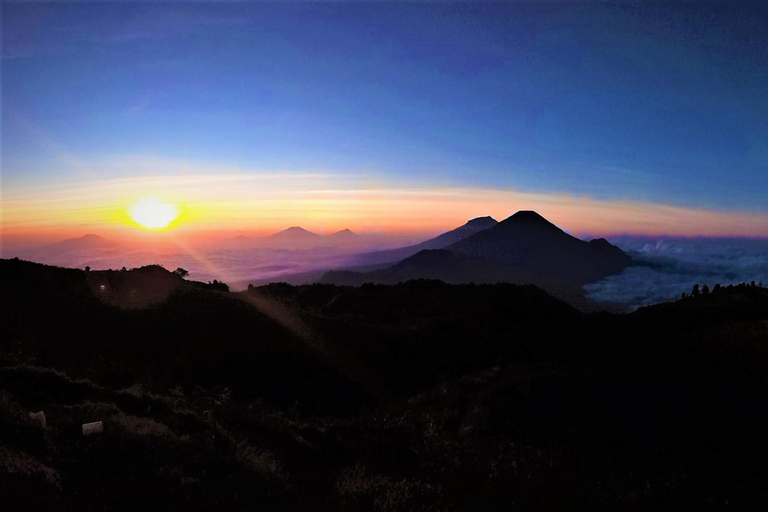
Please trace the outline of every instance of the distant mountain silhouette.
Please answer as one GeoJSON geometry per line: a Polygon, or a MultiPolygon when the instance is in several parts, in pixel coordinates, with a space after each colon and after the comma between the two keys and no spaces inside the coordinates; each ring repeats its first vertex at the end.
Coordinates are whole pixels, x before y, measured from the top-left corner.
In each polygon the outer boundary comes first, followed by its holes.
{"type": "Polygon", "coordinates": [[[358,237],[358,235],[349,229],[344,229],[328,235],[328,238],[336,240],[352,240],[358,237]]]}
{"type": "Polygon", "coordinates": [[[45,249],[50,251],[67,252],[71,251],[92,249],[112,247],[114,243],[98,235],[92,234],[87,234],[81,237],[66,239],[62,241],[45,247],[45,249]]]}
{"type": "Polygon", "coordinates": [[[491,284],[495,283],[532,284],[581,311],[618,310],[614,305],[602,305],[594,303],[586,298],[580,286],[539,275],[526,268],[502,262],[458,255],[448,250],[424,250],[390,267],[366,272],[340,270],[325,272],[319,282],[345,286],[360,286],[366,283],[392,285],[418,279],[430,279],[439,280],[449,284],[491,284]]]}
{"type": "Polygon", "coordinates": [[[489,216],[472,219],[465,224],[455,229],[442,234],[434,238],[416,245],[420,250],[427,249],[442,249],[453,243],[457,242],[465,238],[474,234],[490,228],[498,224],[496,220],[489,216]]]}
{"type": "Polygon", "coordinates": [[[501,263],[482,259],[459,256],[447,250],[437,249],[433,250],[423,250],[390,267],[369,272],[337,271],[327,272],[321,281],[339,285],[358,286],[368,282],[380,284],[395,284],[413,279],[438,279],[447,283],[465,283],[472,282],[483,283],[503,281],[508,282],[530,282],[530,276],[520,269],[501,263]]]}
{"type": "Polygon", "coordinates": [[[461,226],[436,237],[414,245],[396,249],[368,253],[362,254],[353,260],[353,264],[361,266],[396,262],[414,255],[423,250],[429,250],[442,249],[467,237],[495,226],[498,222],[490,216],[486,216],[473,219],[461,226]]]}
{"type": "Polygon", "coordinates": [[[501,222],[470,235],[439,250],[422,250],[390,267],[367,272],[331,271],[323,275],[321,282],[343,285],[358,286],[365,283],[394,284],[420,278],[441,280],[451,284],[505,282],[517,284],[534,284],[556,297],[584,311],[594,310],[597,306],[585,298],[581,287],[585,284],[622,270],[632,260],[619,249],[603,239],[586,242],[567,234],[535,212],[521,211],[501,222]]]}
{"type": "Polygon", "coordinates": [[[297,226],[293,226],[281,231],[274,234],[269,237],[275,239],[315,239],[321,236],[309,231],[301,227],[297,226]]]}
{"type": "Polygon", "coordinates": [[[108,243],[106,239],[98,235],[94,234],[87,234],[77,238],[64,239],[60,244],[66,244],[89,245],[102,245],[108,243]]]}
{"type": "Polygon", "coordinates": [[[630,264],[631,258],[618,248],[612,245],[604,239],[598,239],[586,242],[569,235],[534,211],[520,211],[494,226],[450,245],[445,248],[458,255],[486,259],[511,264],[550,279],[581,285],[620,271],[630,264]]]}
{"type": "Polygon", "coordinates": [[[276,245],[281,245],[289,247],[306,247],[304,246],[315,244],[323,238],[321,235],[311,232],[301,227],[294,226],[276,233],[266,238],[269,243],[276,245]]]}

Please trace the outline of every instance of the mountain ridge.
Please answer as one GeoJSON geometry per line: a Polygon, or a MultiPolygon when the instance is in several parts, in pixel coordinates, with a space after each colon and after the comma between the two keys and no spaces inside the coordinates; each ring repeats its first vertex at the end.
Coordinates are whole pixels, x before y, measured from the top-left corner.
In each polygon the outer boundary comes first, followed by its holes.
{"type": "MultiPolygon", "coordinates": [[[[344,285],[359,286],[367,282],[386,284],[393,284],[419,278],[436,279],[453,284],[506,282],[516,284],[533,284],[583,311],[594,311],[602,308],[586,298],[582,286],[593,281],[620,271],[632,262],[630,257],[604,239],[597,239],[587,242],[573,237],[534,211],[520,211],[503,220],[440,249],[425,249],[408,256],[386,268],[363,272],[338,270],[326,272],[320,282],[344,285]]],[[[611,305],[607,309],[615,310],[615,306],[611,305]]]]}
{"type": "Polygon", "coordinates": [[[437,236],[414,245],[393,249],[360,254],[353,260],[352,264],[356,266],[362,266],[375,265],[387,263],[394,263],[414,255],[420,251],[425,250],[430,250],[441,249],[466,237],[489,228],[496,225],[498,222],[490,216],[472,218],[464,224],[458,227],[443,233],[437,236]]]}
{"type": "Polygon", "coordinates": [[[534,211],[519,211],[496,225],[450,245],[445,249],[464,256],[482,258],[523,267],[537,274],[570,283],[582,285],[618,272],[630,265],[631,258],[618,248],[603,239],[598,239],[594,243],[584,241],[570,235],[534,211]]]}

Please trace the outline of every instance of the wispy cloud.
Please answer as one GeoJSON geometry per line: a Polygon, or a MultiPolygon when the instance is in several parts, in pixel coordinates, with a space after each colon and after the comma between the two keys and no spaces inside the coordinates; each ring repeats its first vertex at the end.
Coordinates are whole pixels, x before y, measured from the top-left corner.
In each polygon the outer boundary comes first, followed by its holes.
{"type": "Polygon", "coordinates": [[[165,159],[148,156],[120,156],[78,162],[76,173],[45,181],[37,179],[4,184],[2,209],[4,231],[47,227],[65,229],[77,225],[115,229],[119,224],[120,212],[145,196],[157,196],[166,201],[182,204],[187,212],[185,229],[233,229],[270,230],[296,224],[311,228],[434,232],[455,227],[472,217],[490,215],[502,220],[520,209],[534,209],[574,235],[607,235],[632,234],[683,236],[737,236],[768,237],[768,214],[718,211],[649,203],[607,200],[563,194],[532,193],[518,190],[450,187],[412,187],[386,179],[373,180],[368,173],[347,174],[316,170],[307,171],[250,169],[215,164],[165,159]]]}

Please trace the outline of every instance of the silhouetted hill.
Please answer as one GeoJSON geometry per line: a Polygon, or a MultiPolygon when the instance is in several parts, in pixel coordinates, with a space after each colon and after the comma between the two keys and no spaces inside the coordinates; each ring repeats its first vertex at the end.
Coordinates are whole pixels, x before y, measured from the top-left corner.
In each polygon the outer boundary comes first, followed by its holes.
{"type": "MultiPolygon", "coordinates": [[[[536,287],[507,284],[453,284],[421,279],[394,285],[337,286],[328,284],[297,286],[277,283],[234,294],[212,284],[190,282],[155,265],[124,271],[85,272],[14,260],[0,260],[0,499],[3,510],[368,510],[633,510],[760,510],[768,499],[763,470],[768,453],[768,329],[768,290],[748,284],[713,288],[711,292],[621,315],[580,313],[536,287]],[[82,423],[103,421],[103,433],[83,437],[82,423]],[[29,412],[45,411],[46,428],[29,412]]],[[[450,266],[466,258],[444,251],[424,251],[399,266],[450,266]]]]}
{"type": "Polygon", "coordinates": [[[216,382],[241,385],[243,390],[271,388],[280,397],[291,385],[307,382],[307,355],[298,321],[294,324],[289,316],[272,316],[231,294],[222,292],[220,284],[189,282],[157,265],[124,271],[87,271],[60,268],[13,260],[0,260],[0,271],[4,284],[2,303],[4,341],[10,342],[24,332],[31,336],[23,350],[38,354],[36,361],[97,382],[127,386],[138,381],[171,384],[216,382]],[[293,358],[301,374],[294,371],[275,370],[293,358]],[[266,375],[275,375],[275,371],[285,374],[271,383],[266,375]],[[259,341],[247,342],[254,335],[259,341]],[[123,362],[113,367],[114,361],[123,362]]]}
{"type": "Polygon", "coordinates": [[[585,242],[567,234],[535,212],[529,211],[520,211],[494,226],[448,246],[445,249],[460,255],[486,259],[510,264],[530,272],[550,279],[579,285],[594,281],[606,276],[620,271],[630,264],[631,259],[621,250],[602,239],[585,242]]]}
{"type": "Polygon", "coordinates": [[[551,295],[584,312],[611,310],[615,311],[620,309],[613,305],[597,304],[587,299],[581,287],[536,274],[518,266],[486,259],[461,256],[447,250],[424,250],[388,268],[365,272],[345,271],[328,271],[320,277],[319,282],[348,286],[360,286],[365,283],[386,284],[395,284],[417,279],[433,279],[452,284],[482,284],[505,283],[524,285],[534,285],[544,290],[551,295]]]}
{"type": "Polygon", "coordinates": [[[454,284],[475,282],[482,283],[508,282],[522,284],[530,283],[530,276],[516,267],[478,258],[466,258],[445,250],[423,250],[388,268],[367,272],[341,271],[328,271],[320,282],[350,286],[359,286],[365,283],[388,284],[395,284],[415,279],[435,279],[454,284]]]}
{"type": "Polygon", "coordinates": [[[465,224],[455,229],[442,234],[434,238],[416,245],[420,250],[429,249],[441,249],[449,245],[465,238],[469,236],[495,226],[498,222],[490,216],[474,218],[465,224]]]}
{"type": "Polygon", "coordinates": [[[93,234],[87,234],[80,237],[67,239],[55,244],[44,247],[47,251],[63,252],[112,247],[114,244],[101,236],[93,234]]]}
{"type": "Polygon", "coordinates": [[[332,239],[345,240],[355,239],[357,236],[357,234],[348,229],[344,229],[327,236],[332,239]]]}
{"type": "Polygon", "coordinates": [[[461,226],[436,237],[414,245],[396,249],[366,253],[359,255],[350,261],[350,266],[367,266],[400,261],[413,255],[423,250],[430,250],[441,249],[464,238],[496,225],[498,223],[491,216],[474,218],[461,226]]]}
{"type": "Polygon", "coordinates": [[[76,238],[67,239],[59,243],[62,244],[70,244],[86,246],[102,245],[107,243],[106,239],[98,235],[92,234],[87,234],[80,237],[76,238]]]}
{"type": "Polygon", "coordinates": [[[297,226],[293,226],[269,236],[269,239],[273,241],[284,242],[282,241],[293,242],[317,241],[321,236],[320,235],[309,231],[303,228],[297,226]]]}
{"type": "MultiPolygon", "coordinates": [[[[322,276],[321,282],[353,286],[358,286],[366,282],[392,284],[418,278],[436,279],[455,284],[508,282],[518,284],[533,284],[583,311],[593,311],[616,306],[599,306],[586,299],[581,287],[585,284],[617,272],[629,265],[631,258],[602,238],[586,242],[567,234],[535,212],[520,211],[499,224],[489,218],[475,219],[479,222],[469,229],[459,228],[461,234],[445,233],[451,237],[441,239],[441,243],[462,234],[466,236],[440,250],[425,250],[405,258],[391,267],[365,272],[347,270],[329,271],[322,276]],[[468,232],[478,228],[483,228],[473,234],[468,232]]],[[[406,254],[418,246],[387,252],[387,256],[406,254]]]]}

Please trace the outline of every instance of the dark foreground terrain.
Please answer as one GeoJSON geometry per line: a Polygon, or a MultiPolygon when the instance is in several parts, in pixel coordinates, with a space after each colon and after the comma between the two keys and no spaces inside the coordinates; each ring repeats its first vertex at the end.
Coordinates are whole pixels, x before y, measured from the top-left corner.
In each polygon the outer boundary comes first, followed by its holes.
{"type": "Polygon", "coordinates": [[[582,314],[532,286],[452,284],[422,280],[387,286],[271,285],[231,294],[224,285],[189,282],[157,266],[116,272],[89,272],[0,259],[0,509],[5,510],[647,510],[761,510],[768,499],[768,290],[749,285],[730,287],[623,315],[582,314]],[[83,437],[81,423],[103,421],[104,432],[83,437]],[[46,428],[28,414],[43,410],[46,428]]]}

